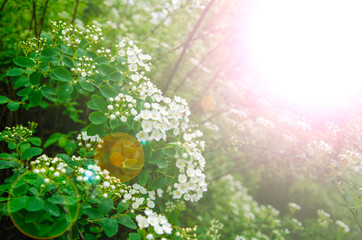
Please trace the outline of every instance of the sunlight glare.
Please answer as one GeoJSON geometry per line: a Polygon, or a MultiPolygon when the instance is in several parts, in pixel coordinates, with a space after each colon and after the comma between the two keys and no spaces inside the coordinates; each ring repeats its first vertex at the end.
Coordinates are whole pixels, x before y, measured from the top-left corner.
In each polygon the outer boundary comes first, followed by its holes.
{"type": "Polygon", "coordinates": [[[285,101],[292,101],[309,106],[321,106],[337,104],[341,104],[362,91],[362,1],[341,0],[259,0],[250,3],[247,21],[248,28],[246,36],[247,46],[252,64],[269,89],[285,101]]]}

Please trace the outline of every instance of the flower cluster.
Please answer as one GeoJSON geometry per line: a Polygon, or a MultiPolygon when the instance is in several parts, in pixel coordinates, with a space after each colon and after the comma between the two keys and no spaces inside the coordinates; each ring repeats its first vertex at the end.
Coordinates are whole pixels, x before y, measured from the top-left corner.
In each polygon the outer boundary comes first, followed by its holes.
{"type": "Polygon", "coordinates": [[[110,104],[107,106],[108,112],[108,118],[112,120],[119,119],[123,122],[126,122],[128,117],[129,116],[133,115],[133,116],[137,114],[136,105],[136,101],[131,95],[127,95],[122,93],[120,93],[114,98],[109,98],[108,100],[110,104]]]}
{"type": "Polygon", "coordinates": [[[80,134],[78,134],[77,139],[79,141],[78,146],[87,150],[92,151],[96,148],[94,147],[100,147],[102,146],[98,143],[102,143],[103,141],[99,136],[99,135],[92,136],[88,136],[86,131],[84,131],[80,134]]]}
{"type": "MultiPolygon", "coordinates": [[[[172,227],[170,223],[168,222],[166,217],[160,214],[158,214],[149,209],[144,210],[145,216],[141,215],[137,215],[136,218],[139,228],[144,229],[145,229],[151,226],[154,232],[158,235],[168,234],[169,236],[172,232],[172,227]]],[[[152,238],[149,237],[148,239],[153,239],[153,236],[151,232],[152,238]]]]}
{"type": "Polygon", "coordinates": [[[330,214],[321,209],[319,209],[318,211],[317,209],[318,218],[318,222],[320,226],[324,227],[328,227],[329,224],[331,220],[330,218],[330,214]]]}
{"type": "Polygon", "coordinates": [[[358,151],[349,149],[348,149],[342,151],[342,153],[338,155],[338,159],[339,159],[341,164],[345,166],[357,166],[362,165],[362,156],[358,151]]]}
{"type": "Polygon", "coordinates": [[[220,239],[221,235],[220,236],[220,231],[223,227],[223,225],[220,221],[216,219],[212,219],[210,222],[211,225],[207,230],[206,236],[210,239],[216,240],[220,239]]]}
{"type": "MultiPolygon", "coordinates": [[[[74,60],[76,67],[71,68],[72,73],[79,76],[84,79],[88,84],[90,81],[88,78],[97,73],[100,71],[96,70],[97,64],[91,57],[83,56],[81,57],[76,57],[74,60]]],[[[79,78],[73,78],[72,83],[75,84],[77,83],[79,78]]]]}
{"type": "Polygon", "coordinates": [[[17,144],[22,142],[26,142],[32,135],[33,133],[33,129],[37,128],[36,127],[36,124],[32,123],[29,123],[29,128],[21,125],[18,125],[14,127],[10,128],[11,127],[6,127],[1,133],[1,138],[7,142],[9,142],[17,144]]]}
{"type": "Polygon", "coordinates": [[[350,230],[348,226],[349,225],[347,225],[343,222],[339,220],[337,220],[336,223],[342,230],[346,233],[350,232],[350,230]]]}
{"type": "Polygon", "coordinates": [[[46,46],[46,43],[47,39],[45,38],[39,37],[41,38],[32,38],[25,41],[20,42],[19,44],[23,49],[26,55],[34,51],[37,53],[38,53],[43,50],[46,46]]]}

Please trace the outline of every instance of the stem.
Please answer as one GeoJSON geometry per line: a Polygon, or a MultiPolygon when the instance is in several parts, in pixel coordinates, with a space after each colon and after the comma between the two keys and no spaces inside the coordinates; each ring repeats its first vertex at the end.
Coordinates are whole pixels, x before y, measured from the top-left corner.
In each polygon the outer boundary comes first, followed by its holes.
{"type": "Polygon", "coordinates": [[[74,9],[72,17],[71,24],[74,24],[75,18],[77,13],[78,3],[79,5],[79,0],[76,0],[74,9]]]}
{"type": "Polygon", "coordinates": [[[43,10],[42,17],[40,21],[40,28],[39,35],[40,35],[43,29],[45,16],[49,0],[46,0],[43,10]]]}
{"type": "Polygon", "coordinates": [[[2,11],[8,1],[9,0],[5,0],[2,4],[0,8],[0,13],[2,11]]]}
{"type": "Polygon", "coordinates": [[[37,25],[36,10],[36,0],[33,0],[33,13],[34,25],[34,29],[35,37],[39,36],[38,35],[37,30],[37,25]]]}
{"type": "Polygon", "coordinates": [[[194,35],[200,26],[205,17],[212,6],[214,4],[215,0],[211,0],[206,7],[202,13],[200,17],[192,30],[189,34],[182,51],[177,61],[172,70],[170,77],[169,77],[163,90],[164,93],[166,93],[171,82],[178,69],[180,64],[183,59],[186,52],[194,35]]]}
{"type": "Polygon", "coordinates": [[[200,65],[214,53],[217,49],[223,45],[228,38],[227,36],[225,39],[218,44],[202,58],[198,64],[194,66],[194,67],[183,79],[179,84],[174,91],[177,92],[183,85],[186,81],[200,65]]]}
{"type": "Polygon", "coordinates": [[[350,205],[348,201],[343,193],[339,187],[337,182],[335,180],[335,184],[334,184],[338,191],[341,196],[347,205],[353,216],[362,234],[362,227],[357,217],[355,212],[351,206],[350,205]]]}

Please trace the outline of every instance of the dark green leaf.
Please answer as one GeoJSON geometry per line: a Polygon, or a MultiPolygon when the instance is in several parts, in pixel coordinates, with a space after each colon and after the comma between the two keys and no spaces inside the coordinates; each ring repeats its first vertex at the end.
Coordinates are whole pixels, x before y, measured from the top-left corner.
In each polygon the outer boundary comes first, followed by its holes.
{"type": "Polygon", "coordinates": [[[37,72],[33,72],[30,76],[29,79],[31,84],[36,86],[39,85],[40,82],[42,77],[41,73],[37,72]]]}
{"type": "Polygon", "coordinates": [[[89,116],[89,120],[93,123],[97,125],[101,124],[107,121],[108,119],[108,117],[102,112],[92,112],[89,116]]]}
{"type": "Polygon", "coordinates": [[[47,57],[48,58],[53,57],[58,55],[58,53],[57,49],[51,47],[47,47],[43,49],[41,53],[41,54],[43,57],[47,57]]]}
{"type": "Polygon", "coordinates": [[[177,221],[179,212],[175,209],[168,215],[168,222],[173,225],[175,225],[177,221]]]}
{"type": "Polygon", "coordinates": [[[14,111],[18,110],[20,106],[19,102],[9,102],[7,105],[8,109],[12,111],[14,111]]]}
{"type": "Polygon", "coordinates": [[[89,216],[90,219],[97,220],[104,219],[104,217],[100,212],[99,210],[91,208],[88,208],[84,210],[84,214],[89,216]]]}
{"type": "Polygon", "coordinates": [[[63,58],[62,56],[62,61],[67,67],[72,68],[74,67],[74,65],[73,61],[69,58],[64,56],[63,58]]]}
{"type": "Polygon", "coordinates": [[[55,143],[64,135],[59,133],[55,133],[51,135],[44,144],[44,148],[46,148],[55,143]]]}
{"type": "Polygon", "coordinates": [[[56,205],[48,201],[46,201],[44,205],[44,210],[53,216],[58,217],[60,214],[59,207],[56,205]]]}
{"type": "Polygon", "coordinates": [[[76,197],[69,196],[65,195],[56,195],[58,196],[53,196],[46,201],[48,201],[53,204],[72,205],[73,205],[77,203],[78,202],[76,197]]]}
{"type": "Polygon", "coordinates": [[[18,76],[24,73],[25,71],[24,69],[18,68],[12,68],[14,69],[10,69],[7,73],[8,76],[18,76]]]}
{"type": "Polygon", "coordinates": [[[131,218],[127,215],[122,215],[124,216],[121,216],[117,218],[116,219],[118,223],[132,229],[136,229],[137,227],[136,225],[131,218]]]}
{"type": "Polygon", "coordinates": [[[30,197],[26,196],[21,196],[21,197],[10,200],[9,203],[10,212],[16,212],[22,209],[23,207],[24,209],[24,204],[28,199],[30,197]]]}
{"type": "Polygon", "coordinates": [[[36,211],[34,212],[28,212],[25,216],[25,223],[33,223],[38,221],[39,217],[43,214],[45,213],[42,211],[36,211]]]}
{"type": "Polygon", "coordinates": [[[40,90],[34,89],[33,88],[29,95],[29,101],[31,104],[35,106],[39,105],[42,99],[42,95],[40,90]]]}
{"type": "Polygon", "coordinates": [[[103,100],[104,99],[96,95],[93,95],[92,97],[92,101],[96,107],[98,109],[96,110],[105,111],[103,112],[107,111],[107,103],[103,100]]]}
{"type": "Polygon", "coordinates": [[[74,88],[72,87],[74,86],[69,83],[65,83],[67,84],[63,84],[59,89],[58,96],[58,100],[61,102],[65,101],[72,93],[74,88]]]}
{"type": "Polygon", "coordinates": [[[40,210],[44,208],[44,202],[41,198],[34,196],[33,197],[29,197],[24,203],[24,205],[25,209],[31,212],[35,212],[40,210]]]}
{"type": "Polygon", "coordinates": [[[100,203],[98,208],[100,212],[104,215],[106,215],[113,209],[114,209],[113,201],[109,198],[105,198],[103,199],[102,199],[100,203]]]}
{"type": "Polygon", "coordinates": [[[40,155],[42,153],[42,149],[37,147],[31,147],[27,149],[21,154],[21,160],[29,159],[30,158],[34,156],[40,155]]]}
{"type": "Polygon", "coordinates": [[[100,90],[102,95],[107,98],[116,97],[117,95],[117,93],[115,92],[110,88],[106,86],[103,85],[99,87],[100,90]]]}
{"type": "Polygon", "coordinates": [[[117,211],[120,213],[127,209],[127,206],[120,201],[117,206],[117,211]]]}
{"type": "Polygon", "coordinates": [[[30,86],[30,82],[28,78],[26,77],[22,77],[20,78],[16,81],[14,85],[14,89],[17,89],[24,86],[27,87],[28,87],[30,86]]]}
{"type": "Polygon", "coordinates": [[[108,76],[109,75],[113,72],[115,71],[115,69],[106,64],[101,64],[100,67],[102,73],[108,76]]]}
{"type": "Polygon", "coordinates": [[[17,57],[13,60],[15,64],[21,67],[31,67],[35,66],[35,63],[30,59],[23,56],[18,56],[20,57],[17,57]]]}
{"type": "Polygon", "coordinates": [[[103,228],[105,232],[105,234],[109,237],[111,237],[115,235],[118,231],[118,224],[116,220],[115,219],[111,219],[107,218],[104,223],[103,228]]]}
{"type": "Polygon", "coordinates": [[[108,64],[108,59],[106,57],[102,56],[96,58],[93,60],[99,64],[108,64]]]}
{"type": "Polygon", "coordinates": [[[0,169],[4,169],[11,168],[17,166],[18,163],[15,161],[10,161],[0,160],[0,169]]]}
{"type": "Polygon", "coordinates": [[[69,155],[65,154],[57,154],[58,158],[59,157],[66,163],[70,166],[79,166],[79,163],[78,162],[73,160],[69,155]]]}
{"type": "Polygon", "coordinates": [[[141,240],[142,239],[138,233],[130,233],[128,239],[126,240],[141,240]]]}
{"type": "Polygon", "coordinates": [[[55,77],[56,75],[57,80],[65,82],[69,82],[72,81],[73,77],[73,74],[67,70],[63,67],[58,67],[60,68],[56,68],[53,73],[54,73],[55,77]]]}

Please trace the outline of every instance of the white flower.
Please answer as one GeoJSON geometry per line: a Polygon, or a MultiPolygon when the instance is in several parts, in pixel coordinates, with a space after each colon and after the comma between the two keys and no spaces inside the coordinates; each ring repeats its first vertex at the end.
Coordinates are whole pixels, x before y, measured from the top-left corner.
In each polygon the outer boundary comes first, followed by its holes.
{"type": "Polygon", "coordinates": [[[148,140],[148,134],[146,132],[142,131],[141,131],[140,132],[136,134],[136,137],[139,142],[146,141],[148,140]]]}
{"type": "Polygon", "coordinates": [[[44,181],[45,183],[49,183],[50,180],[47,178],[45,178],[44,181]]]}
{"type": "Polygon", "coordinates": [[[113,120],[117,117],[113,114],[111,114],[110,117],[111,120],[113,120]]]}
{"type": "Polygon", "coordinates": [[[187,179],[186,175],[182,174],[181,173],[178,177],[178,181],[181,183],[184,183],[188,180],[187,179]]]}

